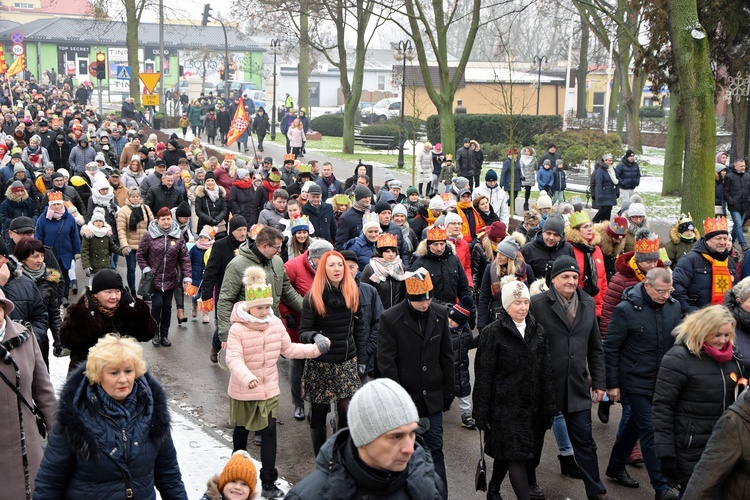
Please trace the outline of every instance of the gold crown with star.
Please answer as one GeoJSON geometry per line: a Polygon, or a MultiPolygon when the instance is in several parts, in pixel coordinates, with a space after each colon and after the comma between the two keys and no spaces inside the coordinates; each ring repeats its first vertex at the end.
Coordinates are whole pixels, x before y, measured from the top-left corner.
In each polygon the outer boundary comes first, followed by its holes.
{"type": "Polygon", "coordinates": [[[706,218],[703,222],[704,233],[708,235],[711,233],[724,232],[728,234],[728,223],[726,217],[718,217],[714,218],[706,218]]]}

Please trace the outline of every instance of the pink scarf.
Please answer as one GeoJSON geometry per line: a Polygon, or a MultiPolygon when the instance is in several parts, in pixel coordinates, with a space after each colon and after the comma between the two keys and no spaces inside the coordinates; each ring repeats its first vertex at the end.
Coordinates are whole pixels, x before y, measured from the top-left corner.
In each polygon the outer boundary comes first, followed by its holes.
{"type": "Polygon", "coordinates": [[[720,363],[724,363],[730,361],[733,355],[733,344],[729,342],[720,350],[712,347],[705,343],[701,346],[706,353],[708,355],[720,363]]]}
{"type": "Polygon", "coordinates": [[[46,214],[46,218],[49,220],[60,220],[65,212],[65,208],[64,205],[58,204],[49,205],[46,214]]]}

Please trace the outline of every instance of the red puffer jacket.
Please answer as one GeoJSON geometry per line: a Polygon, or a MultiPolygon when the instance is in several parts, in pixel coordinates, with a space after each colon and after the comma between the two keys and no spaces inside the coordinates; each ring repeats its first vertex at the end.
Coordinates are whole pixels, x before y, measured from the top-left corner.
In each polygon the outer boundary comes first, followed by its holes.
{"type": "MultiPolygon", "coordinates": [[[[294,289],[303,297],[311,289],[315,275],[315,270],[312,269],[308,260],[309,251],[306,251],[300,255],[291,259],[284,264],[285,270],[294,289]]],[[[292,342],[299,343],[299,326],[301,315],[297,312],[290,308],[282,301],[279,306],[280,313],[285,323],[292,342]]]]}

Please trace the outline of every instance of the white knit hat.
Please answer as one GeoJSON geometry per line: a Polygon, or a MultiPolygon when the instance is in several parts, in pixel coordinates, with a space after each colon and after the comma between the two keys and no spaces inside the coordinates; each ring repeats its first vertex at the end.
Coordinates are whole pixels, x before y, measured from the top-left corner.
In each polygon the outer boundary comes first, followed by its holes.
{"type": "Polygon", "coordinates": [[[445,205],[443,199],[439,196],[435,196],[430,200],[429,205],[429,209],[432,210],[437,210],[442,211],[445,209],[445,205]]]}
{"type": "Polygon", "coordinates": [[[380,378],[366,384],[356,391],[350,402],[348,413],[348,422],[350,434],[355,446],[359,447],[369,444],[383,434],[399,427],[418,421],[419,417],[416,406],[405,389],[395,381],[387,378],[380,378]]]}
{"type": "Polygon", "coordinates": [[[502,305],[505,310],[515,301],[523,298],[530,299],[530,294],[526,285],[520,281],[514,280],[503,285],[501,293],[502,305]]]}
{"type": "Polygon", "coordinates": [[[546,191],[542,191],[539,196],[537,200],[537,210],[540,210],[544,208],[552,208],[552,201],[550,197],[546,191]]]}

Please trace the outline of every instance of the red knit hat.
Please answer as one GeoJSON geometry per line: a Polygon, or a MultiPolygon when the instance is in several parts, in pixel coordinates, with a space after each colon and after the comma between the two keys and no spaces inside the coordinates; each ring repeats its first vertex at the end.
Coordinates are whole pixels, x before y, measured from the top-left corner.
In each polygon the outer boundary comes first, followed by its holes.
{"type": "Polygon", "coordinates": [[[507,235],[507,228],[506,224],[500,221],[497,221],[492,223],[490,227],[486,229],[485,234],[490,241],[496,245],[504,239],[507,235]]]}

